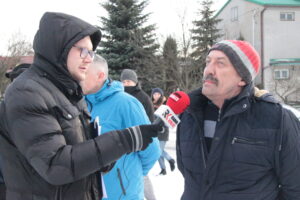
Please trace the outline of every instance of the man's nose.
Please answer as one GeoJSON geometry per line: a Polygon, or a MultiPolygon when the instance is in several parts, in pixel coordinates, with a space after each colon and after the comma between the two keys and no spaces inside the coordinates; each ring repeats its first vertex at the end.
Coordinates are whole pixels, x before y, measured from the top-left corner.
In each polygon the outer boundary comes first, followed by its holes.
{"type": "Polygon", "coordinates": [[[215,64],[212,62],[208,62],[210,63],[206,63],[206,65],[204,71],[209,73],[213,74],[215,69],[215,64]]]}
{"type": "Polygon", "coordinates": [[[89,53],[84,59],[84,62],[88,63],[92,63],[93,61],[93,59],[89,53]]]}

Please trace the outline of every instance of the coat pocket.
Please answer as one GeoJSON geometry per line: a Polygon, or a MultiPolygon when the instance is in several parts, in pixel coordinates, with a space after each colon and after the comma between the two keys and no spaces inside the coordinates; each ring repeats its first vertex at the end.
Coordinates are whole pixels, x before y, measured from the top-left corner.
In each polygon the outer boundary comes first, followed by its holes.
{"type": "Polygon", "coordinates": [[[252,138],[246,137],[234,136],[231,143],[232,145],[232,150],[235,161],[254,165],[262,165],[264,166],[269,164],[268,159],[268,155],[270,151],[270,149],[268,146],[268,141],[264,139],[260,138],[252,138]]]}

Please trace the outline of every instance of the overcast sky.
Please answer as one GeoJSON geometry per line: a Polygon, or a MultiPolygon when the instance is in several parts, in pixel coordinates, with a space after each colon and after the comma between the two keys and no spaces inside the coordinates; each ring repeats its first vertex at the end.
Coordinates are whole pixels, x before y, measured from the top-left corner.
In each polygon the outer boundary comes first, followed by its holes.
{"type": "MultiPolygon", "coordinates": [[[[94,25],[100,25],[99,16],[105,16],[105,10],[98,4],[101,2],[105,2],[105,0],[90,0],[86,1],[82,0],[7,0],[1,2],[0,19],[0,55],[6,54],[8,41],[14,34],[21,33],[28,41],[32,43],[33,38],[38,28],[39,21],[44,12],[49,11],[62,12],[76,16],[94,25]]],[[[149,19],[149,23],[154,23],[158,26],[156,31],[159,42],[162,42],[169,35],[176,37],[180,37],[180,18],[186,11],[186,22],[190,22],[195,19],[197,12],[201,7],[199,0],[149,0],[149,4],[144,12],[151,12],[152,14],[149,19]]],[[[220,8],[227,0],[214,0],[216,9],[220,8]]],[[[189,28],[192,25],[188,24],[189,28]]]]}

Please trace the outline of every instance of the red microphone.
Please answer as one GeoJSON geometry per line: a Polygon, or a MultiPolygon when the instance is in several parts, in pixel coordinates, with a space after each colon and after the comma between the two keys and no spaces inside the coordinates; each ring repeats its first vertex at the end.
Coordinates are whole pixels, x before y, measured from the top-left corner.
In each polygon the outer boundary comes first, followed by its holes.
{"type": "Polygon", "coordinates": [[[180,120],[177,115],[180,114],[185,111],[190,104],[190,100],[189,96],[185,93],[181,91],[176,91],[170,95],[167,101],[166,105],[161,105],[154,113],[157,118],[154,122],[154,124],[157,124],[162,122],[167,126],[172,129],[177,127],[176,126],[180,123],[180,120]]]}
{"type": "Polygon", "coordinates": [[[169,97],[166,104],[173,110],[176,115],[180,114],[184,112],[190,104],[190,99],[189,97],[185,92],[181,91],[175,91],[177,92],[173,92],[169,97]]]}

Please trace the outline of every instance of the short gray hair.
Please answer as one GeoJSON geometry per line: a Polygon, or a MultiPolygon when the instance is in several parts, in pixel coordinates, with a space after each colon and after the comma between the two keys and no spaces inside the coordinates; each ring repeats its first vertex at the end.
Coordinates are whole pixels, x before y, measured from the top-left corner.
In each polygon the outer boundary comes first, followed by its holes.
{"type": "Polygon", "coordinates": [[[97,69],[102,70],[100,71],[104,72],[106,77],[105,76],[106,80],[108,76],[108,65],[106,60],[101,56],[96,54],[93,60],[93,65],[96,65],[97,67],[97,69]]]}

